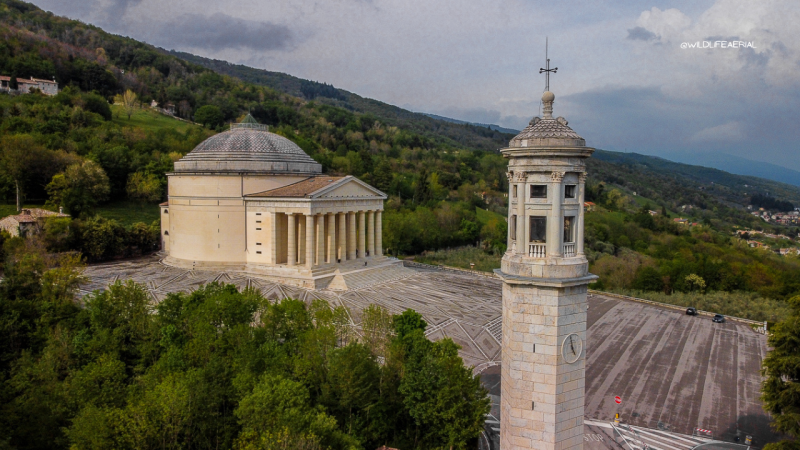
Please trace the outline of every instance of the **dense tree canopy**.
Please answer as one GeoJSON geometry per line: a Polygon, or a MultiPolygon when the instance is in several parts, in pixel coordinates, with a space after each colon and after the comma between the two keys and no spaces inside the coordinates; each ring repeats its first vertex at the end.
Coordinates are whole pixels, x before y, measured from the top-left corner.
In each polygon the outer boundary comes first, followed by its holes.
{"type": "Polygon", "coordinates": [[[11,255],[0,289],[0,447],[16,449],[51,448],[99,449],[114,448],[284,449],[372,449],[384,444],[402,448],[468,448],[481,431],[488,403],[485,389],[457,355],[457,346],[449,339],[431,343],[424,335],[425,322],[412,310],[394,318],[377,305],[368,308],[362,330],[367,339],[357,339],[344,307],[332,308],[320,299],[309,305],[289,298],[272,304],[250,289],[239,293],[233,285],[210,284],[190,294],[171,294],[155,306],[145,288],[132,282],[119,282],[76,303],[74,297],[80,278],[80,261],[75,255],[48,262],[43,253],[29,250],[11,255]]]}

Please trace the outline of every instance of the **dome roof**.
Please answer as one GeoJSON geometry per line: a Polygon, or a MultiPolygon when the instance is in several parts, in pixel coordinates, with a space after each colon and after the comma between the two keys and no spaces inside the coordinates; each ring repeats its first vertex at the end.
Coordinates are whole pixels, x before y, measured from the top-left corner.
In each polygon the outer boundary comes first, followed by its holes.
{"type": "Polygon", "coordinates": [[[557,144],[562,141],[560,144],[564,146],[585,146],[585,140],[569,127],[566,120],[562,118],[554,119],[542,119],[535,117],[526,128],[511,140],[510,147],[531,147],[541,145],[550,145],[557,144]]]}
{"type": "Polygon", "coordinates": [[[208,138],[175,164],[175,172],[256,172],[279,173],[299,173],[306,174],[321,173],[321,165],[317,163],[297,145],[285,137],[266,131],[266,126],[257,124],[254,120],[248,121],[246,120],[239,124],[231,124],[231,129],[208,138]]]}

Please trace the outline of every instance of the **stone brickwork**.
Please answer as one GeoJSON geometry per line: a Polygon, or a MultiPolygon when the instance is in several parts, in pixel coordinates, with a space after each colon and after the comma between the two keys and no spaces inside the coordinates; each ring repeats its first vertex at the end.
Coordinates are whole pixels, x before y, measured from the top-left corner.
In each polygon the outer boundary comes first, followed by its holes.
{"type": "Polygon", "coordinates": [[[569,334],[576,333],[584,344],[586,340],[586,286],[557,288],[503,283],[503,346],[502,369],[501,448],[561,449],[582,447],[583,435],[585,356],[585,344],[581,346],[579,359],[569,365],[562,356],[562,344],[569,334]]]}

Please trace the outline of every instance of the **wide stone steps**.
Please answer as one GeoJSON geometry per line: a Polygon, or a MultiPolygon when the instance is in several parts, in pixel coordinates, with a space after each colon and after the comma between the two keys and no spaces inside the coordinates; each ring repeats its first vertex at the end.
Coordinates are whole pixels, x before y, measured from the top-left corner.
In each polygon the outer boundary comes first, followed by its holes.
{"type": "Polygon", "coordinates": [[[404,267],[400,264],[393,264],[387,266],[385,265],[371,269],[367,269],[344,274],[342,276],[349,290],[360,289],[368,287],[373,285],[404,278],[415,274],[416,271],[404,267]]]}

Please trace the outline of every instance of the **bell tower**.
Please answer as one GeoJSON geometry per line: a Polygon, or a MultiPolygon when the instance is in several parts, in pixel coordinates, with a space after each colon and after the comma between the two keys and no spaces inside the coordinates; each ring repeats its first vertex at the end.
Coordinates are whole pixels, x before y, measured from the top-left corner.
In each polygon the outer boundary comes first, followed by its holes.
{"type": "Polygon", "coordinates": [[[548,90],[542,96],[544,118],[537,117],[500,152],[509,160],[509,225],[508,248],[496,273],[503,281],[501,404],[501,425],[500,442],[502,450],[523,449],[552,450],[583,449],[587,287],[597,277],[589,273],[583,245],[585,162],[595,149],[585,146],[585,140],[572,130],[563,117],[553,118],[554,94],[548,90]]]}

